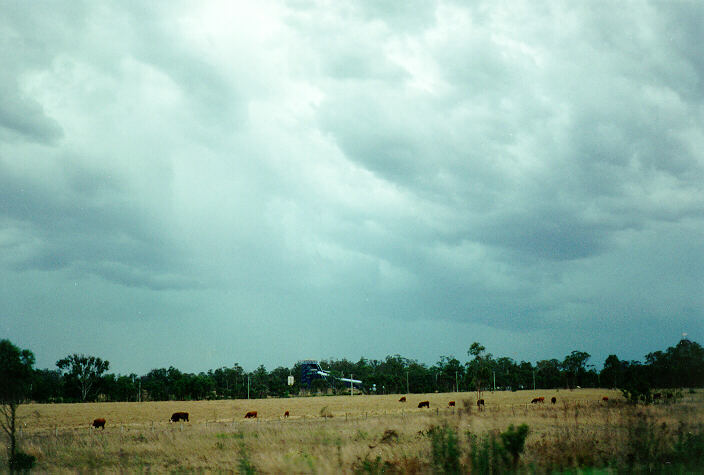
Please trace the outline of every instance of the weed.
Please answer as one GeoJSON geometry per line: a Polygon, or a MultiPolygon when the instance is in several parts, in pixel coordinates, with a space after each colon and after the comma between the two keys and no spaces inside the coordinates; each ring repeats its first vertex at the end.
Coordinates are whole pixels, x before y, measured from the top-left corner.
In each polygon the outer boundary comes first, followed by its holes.
{"type": "Polygon", "coordinates": [[[239,452],[238,465],[239,473],[250,475],[256,474],[257,470],[250,460],[247,447],[244,443],[241,443],[239,452]]]}
{"type": "Polygon", "coordinates": [[[381,456],[377,456],[375,459],[371,460],[366,457],[363,459],[358,459],[356,463],[353,466],[353,470],[355,474],[369,474],[374,475],[386,473],[390,467],[390,463],[386,462],[383,462],[381,456]]]}

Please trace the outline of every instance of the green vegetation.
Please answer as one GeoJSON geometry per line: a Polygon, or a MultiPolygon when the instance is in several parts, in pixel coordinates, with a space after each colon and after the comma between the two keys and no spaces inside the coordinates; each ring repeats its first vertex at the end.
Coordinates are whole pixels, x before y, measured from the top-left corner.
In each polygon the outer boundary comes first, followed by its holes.
{"type": "MultiPolygon", "coordinates": [[[[477,391],[479,399],[482,391],[493,390],[548,389],[586,387],[620,388],[627,399],[635,403],[652,403],[651,387],[660,389],[704,386],[704,349],[697,343],[683,338],[676,346],[646,355],[644,362],[620,360],[616,355],[609,355],[600,372],[589,363],[591,356],[583,351],[572,351],[561,360],[554,358],[531,363],[524,361],[519,362],[507,357],[495,357],[477,342],[472,343],[467,352],[468,361],[463,362],[452,356],[442,356],[431,366],[398,355],[388,356],[383,360],[371,360],[364,358],[354,363],[345,359],[321,361],[322,368],[337,376],[353,376],[364,381],[363,391],[367,393],[390,394],[421,393],[465,391],[477,391]]],[[[268,372],[263,365],[248,373],[238,364],[196,374],[183,372],[174,367],[153,369],[143,376],[106,374],[110,363],[97,357],[73,354],[57,362],[57,370],[43,369],[32,371],[30,399],[38,402],[191,400],[287,397],[300,392],[300,369],[296,364],[291,368],[280,367],[268,372]],[[293,386],[286,385],[288,375],[294,375],[296,380],[293,386]]],[[[341,382],[314,380],[311,390],[323,393],[345,393],[350,389],[341,382]]]]}
{"type": "Polygon", "coordinates": [[[26,350],[21,350],[8,340],[0,340],[0,426],[9,438],[8,455],[9,466],[11,470],[31,468],[34,463],[34,457],[17,451],[17,439],[16,435],[17,425],[17,409],[29,393],[32,377],[34,358],[33,352],[26,350]]]}

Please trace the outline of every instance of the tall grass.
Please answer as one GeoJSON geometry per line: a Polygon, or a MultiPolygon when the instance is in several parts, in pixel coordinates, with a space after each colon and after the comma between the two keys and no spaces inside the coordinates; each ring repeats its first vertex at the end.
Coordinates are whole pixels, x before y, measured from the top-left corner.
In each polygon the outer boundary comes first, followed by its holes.
{"type": "MultiPolygon", "coordinates": [[[[431,410],[405,406],[394,396],[365,396],[236,401],[51,405],[27,405],[21,417],[23,430],[19,449],[36,458],[36,468],[41,472],[84,471],[105,472],[222,471],[252,473],[466,473],[547,472],[594,468],[625,472],[674,470],[695,472],[704,470],[704,393],[686,393],[676,402],[633,407],[612,391],[578,390],[557,392],[558,404],[530,405],[531,398],[551,392],[485,393],[486,409],[463,411],[447,408],[447,400],[472,400],[473,394],[435,394],[418,396],[431,402],[431,410]],[[191,423],[167,423],[169,413],[180,409],[191,413],[191,423]],[[88,421],[103,416],[109,420],[105,431],[89,429],[88,421]],[[244,420],[246,410],[259,410],[258,420],[244,420]],[[292,411],[289,419],[281,417],[285,409],[292,411]],[[602,395],[609,395],[609,403],[602,402],[602,395]]],[[[5,454],[0,452],[0,463],[6,464],[5,454]]]]}

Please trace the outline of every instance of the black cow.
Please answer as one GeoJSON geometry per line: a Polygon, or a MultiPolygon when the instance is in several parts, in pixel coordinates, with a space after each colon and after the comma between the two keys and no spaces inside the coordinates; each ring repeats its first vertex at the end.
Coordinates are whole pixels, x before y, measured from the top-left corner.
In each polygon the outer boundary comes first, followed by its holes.
{"type": "Polygon", "coordinates": [[[176,412],[174,413],[173,413],[170,419],[170,422],[175,422],[184,421],[189,422],[189,413],[185,412],[176,412]]]}

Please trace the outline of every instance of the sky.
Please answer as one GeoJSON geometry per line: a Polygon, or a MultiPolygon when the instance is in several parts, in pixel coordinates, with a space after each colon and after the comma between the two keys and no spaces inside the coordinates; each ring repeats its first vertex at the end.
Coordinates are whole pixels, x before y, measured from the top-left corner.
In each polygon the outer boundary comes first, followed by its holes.
{"type": "Polygon", "coordinates": [[[540,2],[388,1],[31,2],[0,0],[0,337],[35,352],[37,368],[51,368],[67,354],[83,353],[109,360],[111,372],[143,374],[154,368],[173,366],[191,373],[238,363],[248,370],[289,366],[302,359],[381,359],[395,353],[430,365],[447,355],[466,361],[471,342],[480,341],[492,355],[534,362],[586,350],[597,368],[610,353],[631,360],[676,344],[683,335],[704,344],[704,42],[704,6],[699,2],[540,2]]]}

